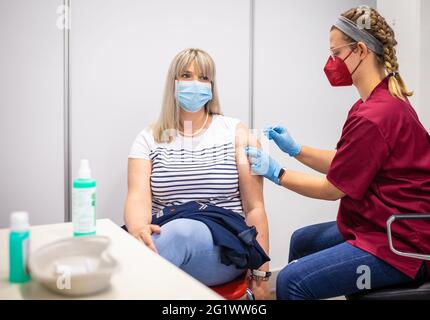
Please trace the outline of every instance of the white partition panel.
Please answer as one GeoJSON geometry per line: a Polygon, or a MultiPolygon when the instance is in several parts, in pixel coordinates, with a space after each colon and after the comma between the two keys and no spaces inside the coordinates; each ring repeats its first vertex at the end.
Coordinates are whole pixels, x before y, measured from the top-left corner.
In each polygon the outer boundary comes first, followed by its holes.
{"type": "Polygon", "coordinates": [[[1,0],[0,5],[0,166],[0,228],[9,226],[9,215],[11,211],[24,210],[29,211],[31,224],[62,222],[64,218],[64,212],[63,103],[63,31],[57,27],[57,8],[64,2],[60,0],[46,0],[42,1],[26,0],[15,0],[11,1],[1,0]]]}
{"type": "Polygon", "coordinates": [[[108,217],[121,224],[123,220],[123,211],[126,192],[127,157],[131,144],[138,132],[155,120],[159,113],[166,74],[171,61],[178,52],[188,47],[199,47],[209,52],[217,63],[220,97],[223,111],[227,115],[237,117],[247,123],[249,106],[249,0],[223,0],[219,1],[203,0],[149,0],[145,1],[131,0],[72,0],[71,57],[71,135],[72,177],[76,177],[80,158],[88,158],[94,175],[98,182],[97,199],[97,217],[108,217]]]}

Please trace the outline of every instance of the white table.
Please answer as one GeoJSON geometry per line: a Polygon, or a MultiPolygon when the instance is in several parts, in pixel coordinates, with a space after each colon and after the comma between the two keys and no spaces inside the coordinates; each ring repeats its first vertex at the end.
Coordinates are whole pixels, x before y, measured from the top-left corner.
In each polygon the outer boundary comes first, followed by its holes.
{"type": "MultiPolygon", "coordinates": [[[[110,249],[110,254],[120,262],[120,270],[112,278],[112,285],[107,291],[91,296],[81,297],[81,299],[188,299],[218,300],[223,298],[213,291],[149,249],[108,219],[97,220],[97,234],[108,236],[112,242],[110,249]]],[[[59,295],[48,290],[37,282],[32,280],[25,284],[12,284],[8,282],[9,262],[9,229],[0,229],[0,299],[62,299],[71,297],[59,295]]],[[[72,223],[63,223],[61,224],[44,225],[31,227],[30,234],[30,253],[44,245],[56,240],[72,236],[72,223]]]]}

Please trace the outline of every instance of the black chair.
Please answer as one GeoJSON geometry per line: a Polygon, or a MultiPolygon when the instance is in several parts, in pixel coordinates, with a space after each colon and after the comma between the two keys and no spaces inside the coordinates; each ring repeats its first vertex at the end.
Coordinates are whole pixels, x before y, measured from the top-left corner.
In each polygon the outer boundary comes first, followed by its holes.
{"type": "MultiPolygon", "coordinates": [[[[430,280],[419,283],[389,287],[381,289],[364,291],[364,292],[352,295],[346,296],[346,300],[430,300],[430,280]]],[[[394,221],[399,220],[419,220],[426,219],[430,220],[430,215],[407,214],[405,215],[395,215],[389,218],[387,222],[387,228],[388,240],[391,251],[400,256],[415,258],[423,260],[430,260],[430,255],[424,254],[401,252],[394,248],[392,239],[391,226],[394,221]]],[[[430,273],[430,270],[426,271],[430,273]]]]}

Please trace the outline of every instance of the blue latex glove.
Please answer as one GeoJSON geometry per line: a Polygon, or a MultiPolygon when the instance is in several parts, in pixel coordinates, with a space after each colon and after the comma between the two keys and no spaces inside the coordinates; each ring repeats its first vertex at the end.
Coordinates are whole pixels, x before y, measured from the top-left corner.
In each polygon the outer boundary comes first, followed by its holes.
{"type": "Polygon", "coordinates": [[[280,184],[278,177],[281,167],[275,160],[271,158],[268,154],[261,150],[256,148],[247,146],[245,148],[245,152],[249,159],[251,164],[251,168],[254,173],[258,175],[263,176],[270,180],[276,184],[280,184]]]}
{"type": "Polygon", "coordinates": [[[269,140],[273,140],[278,146],[282,151],[288,154],[292,157],[296,157],[300,153],[301,149],[301,145],[295,142],[295,141],[291,136],[288,131],[286,127],[279,125],[277,126],[272,126],[267,128],[263,131],[269,140]]]}

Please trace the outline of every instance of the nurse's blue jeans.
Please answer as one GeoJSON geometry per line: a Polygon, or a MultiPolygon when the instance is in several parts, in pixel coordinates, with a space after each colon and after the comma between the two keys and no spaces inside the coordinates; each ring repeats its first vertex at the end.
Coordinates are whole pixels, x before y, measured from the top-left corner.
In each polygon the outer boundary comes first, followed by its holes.
{"type": "Polygon", "coordinates": [[[370,280],[371,290],[387,286],[421,281],[426,278],[426,269],[424,265],[414,280],[378,258],[345,242],[337,227],[336,222],[329,222],[321,224],[309,226],[298,230],[293,233],[290,244],[289,264],[278,274],[276,291],[278,299],[296,300],[317,299],[323,299],[358,293],[366,289],[358,289],[357,282],[363,271],[356,271],[361,265],[370,268],[370,280]]]}
{"type": "Polygon", "coordinates": [[[214,245],[212,236],[208,227],[202,222],[190,219],[175,219],[161,226],[161,234],[153,234],[152,238],[159,254],[166,259],[201,282],[209,286],[219,285],[234,280],[246,270],[238,269],[233,265],[228,266],[221,263],[220,254],[220,248],[214,245]]]}

